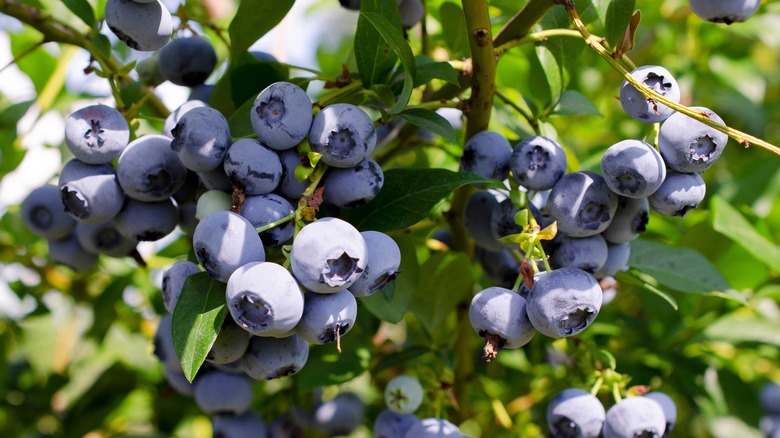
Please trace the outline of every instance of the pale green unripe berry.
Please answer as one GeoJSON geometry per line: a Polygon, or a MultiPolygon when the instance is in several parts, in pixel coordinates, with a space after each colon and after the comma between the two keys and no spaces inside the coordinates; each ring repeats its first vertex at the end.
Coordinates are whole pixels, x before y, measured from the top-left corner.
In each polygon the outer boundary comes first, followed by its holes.
{"type": "Polygon", "coordinates": [[[224,192],[217,190],[211,190],[202,194],[197,201],[196,214],[196,218],[200,220],[217,211],[224,210],[230,210],[232,203],[232,199],[230,195],[224,192]]]}
{"type": "Polygon", "coordinates": [[[394,377],[387,385],[384,394],[385,401],[389,409],[397,413],[404,414],[409,414],[413,413],[418,409],[422,402],[424,393],[421,385],[417,379],[413,377],[405,375],[394,377]]]}

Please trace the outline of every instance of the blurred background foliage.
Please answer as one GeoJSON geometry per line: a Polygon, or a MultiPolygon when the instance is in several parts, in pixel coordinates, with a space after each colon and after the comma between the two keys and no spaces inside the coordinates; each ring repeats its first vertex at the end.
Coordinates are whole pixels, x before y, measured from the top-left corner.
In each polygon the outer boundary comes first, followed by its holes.
{"type": "MultiPolygon", "coordinates": [[[[543,436],[546,408],[550,398],[565,387],[591,388],[597,373],[612,368],[625,378],[624,386],[647,385],[672,395],[680,414],[675,436],[759,437],[757,390],[770,379],[780,383],[780,158],[758,148],[746,148],[731,140],[722,158],[704,176],[708,194],[704,204],[681,220],[652,214],[648,231],[634,247],[630,271],[617,277],[621,286],[614,300],[604,308],[593,326],[575,339],[554,340],[538,336],[522,349],[503,352],[489,365],[479,360],[480,338],[471,336],[476,376],[469,390],[472,415],[460,419],[452,390],[457,354],[453,339],[457,300],[491,284],[467,255],[440,250],[429,238],[445,224],[446,203],[415,227],[392,234],[404,252],[402,271],[392,297],[377,296],[361,301],[358,325],[346,340],[342,355],[327,347],[313,348],[307,367],[295,378],[255,385],[255,406],[268,422],[295,406],[310,407],[313,389],[324,386],[326,398],[345,390],[357,391],[369,406],[364,426],[354,436],[370,436],[370,426],[382,407],[381,389],[399,371],[418,376],[428,393],[419,415],[459,418],[462,432],[475,436],[543,436]]],[[[0,217],[0,436],[210,436],[209,421],[192,402],[170,389],[152,352],[151,339],[164,309],[159,290],[161,269],[190,252],[186,233],[142,249],[149,267],[141,268],[131,259],[103,259],[96,271],[80,275],[46,260],[47,244],[27,231],[18,215],[18,203],[33,187],[18,186],[5,176],[18,167],[33,146],[24,140],[34,129],[62,129],[61,118],[86,101],[111,101],[88,87],[71,87],[65,72],[73,65],[82,70],[87,64],[71,46],[48,43],[38,47],[40,33],[4,16],[5,43],[13,56],[28,52],[12,67],[30,79],[34,92],[26,100],[0,95],[1,194],[0,217]],[[59,125],[47,119],[59,113],[59,125]]],[[[635,5],[642,13],[634,48],[628,55],[636,65],[657,64],[671,70],[682,88],[682,104],[709,107],[730,125],[776,144],[780,142],[780,2],[765,2],[757,15],[744,23],[725,26],[704,22],[693,15],[684,0],[637,0],[635,5]]],[[[622,139],[645,137],[651,129],[624,114],[616,97],[622,78],[576,37],[564,36],[514,47],[498,61],[497,96],[490,126],[514,142],[537,131],[557,139],[567,149],[571,170],[598,170],[603,150],[622,139]],[[560,50],[560,82],[555,85],[537,56],[544,48],[560,50]]],[[[318,0],[296,5],[299,15],[323,36],[338,22],[339,30],[312,49],[313,69],[321,71],[309,90],[315,98],[327,95],[320,78],[339,79],[344,67],[357,72],[352,46],[357,14],[339,10],[337,0],[318,0]]],[[[424,30],[418,25],[406,35],[414,53],[457,64],[468,57],[468,42],[459,1],[425,0],[427,14],[424,30]]],[[[457,168],[463,137],[461,128],[454,143],[402,124],[396,137],[379,151],[383,168],[457,168]]],[[[213,29],[226,29],[232,16],[212,17],[198,2],[185,2],[192,21],[214,24],[201,27],[223,60],[229,52],[213,29]]],[[[494,35],[527,1],[494,0],[489,3],[494,35]]],[[[579,0],[576,7],[595,35],[606,31],[595,10],[602,1],[579,0]]],[[[50,0],[24,0],[77,27],[78,19],[61,2],[50,0]]],[[[310,77],[306,71],[278,66],[249,87],[255,95],[265,83],[285,77],[310,77]]],[[[287,33],[276,37],[272,53],[285,63],[285,48],[296,44],[295,25],[282,21],[287,33]]],[[[533,30],[570,28],[567,14],[557,6],[533,30]]],[[[156,132],[162,127],[159,115],[143,111],[137,133],[156,132]]],[[[63,162],[70,158],[60,136],[39,142],[63,162]]],[[[137,56],[115,41],[111,48],[125,63],[137,56]]],[[[369,97],[360,93],[339,98],[362,103],[369,97]]],[[[105,2],[89,0],[98,19],[105,2]]],[[[613,403],[608,389],[599,393],[607,407],[613,403]]],[[[137,84],[129,83],[125,95],[132,101],[137,84]]],[[[30,162],[18,172],[43,169],[30,162]]],[[[424,98],[419,87],[412,102],[424,98]]],[[[428,91],[444,86],[436,80],[428,91]]]]}

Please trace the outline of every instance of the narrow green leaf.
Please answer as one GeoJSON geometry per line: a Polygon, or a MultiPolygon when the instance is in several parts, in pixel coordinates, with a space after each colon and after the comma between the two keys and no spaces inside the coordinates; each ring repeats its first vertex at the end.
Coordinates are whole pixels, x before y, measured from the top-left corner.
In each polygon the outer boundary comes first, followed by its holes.
{"type": "Polygon", "coordinates": [[[606,18],[604,23],[605,27],[605,36],[610,46],[615,47],[616,43],[622,38],[625,32],[628,27],[635,8],[635,0],[619,0],[619,1],[611,1],[607,9],[606,18]]]}
{"type": "Polygon", "coordinates": [[[401,32],[400,17],[396,1],[390,0],[366,0],[361,2],[361,13],[358,19],[354,43],[355,58],[360,76],[364,86],[369,89],[375,84],[387,84],[398,59],[388,44],[375,27],[363,14],[368,13],[377,13],[390,19],[393,27],[400,33],[401,32]]]}
{"type": "Polygon", "coordinates": [[[443,137],[447,141],[452,142],[456,141],[455,133],[451,124],[445,118],[434,111],[420,108],[410,108],[401,112],[399,116],[411,123],[443,137]]]}
{"type": "Polygon", "coordinates": [[[448,196],[457,188],[467,184],[490,184],[491,180],[469,173],[463,173],[455,172],[444,169],[390,169],[384,173],[385,179],[384,185],[379,195],[366,205],[353,209],[342,211],[342,217],[361,230],[374,230],[386,232],[403,228],[413,225],[427,216],[437,204],[448,196]]]}
{"type": "Polygon", "coordinates": [[[450,63],[446,62],[427,62],[423,62],[423,57],[418,56],[415,60],[416,68],[416,75],[414,81],[414,86],[416,87],[427,83],[434,79],[438,79],[443,80],[451,84],[455,85],[459,84],[457,73],[450,63]]]}
{"type": "Polygon", "coordinates": [[[70,10],[90,27],[94,27],[95,23],[95,16],[92,7],[87,0],[63,0],[63,2],[69,10],[70,10]]]}
{"type": "Polygon", "coordinates": [[[381,320],[396,324],[401,321],[409,307],[409,303],[417,290],[419,274],[419,265],[416,252],[416,247],[412,238],[394,237],[401,252],[401,263],[397,277],[392,284],[393,292],[391,298],[384,293],[386,288],[371,295],[360,299],[359,303],[363,305],[373,314],[381,320]]]}
{"type": "Polygon", "coordinates": [[[251,45],[280,22],[294,4],[294,0],[277,0],[273,1],[261,0],[242,0],[229,26],[228,30],[231,42],[231,59],[238,59],[245,54],[251,45]]]}
{"type": "Polygon", "coordinates": [[[399,58],[405,71],[403,89],[399,98],[391,110],[391,113],[396,114],[400,113],[409,101],[414,85],[414,78],[416,74],[416,67],[413,52],[398,28],[394,26],[387,18],[375,12],[361,12],[361,16],[370,22],[388,45],[399,58]]]}
{"type": "Polygon", "coordinates": [[[399,366],[409,367],[415,359],[417,359],[429,353],[435,352],[430,347],[419,345],[413,345],[400,351],[389,354],[385,356],[372,368],[371,372],[375,375],[384,370],[387,369],[399,366]]]}
{"type": "Polygon", "coordinates": [[[250,117],[251,110],[254,105],[254,99],[250,99],[236,109],[234,113],[228,118],[228,122],[231,136],[235,138],[247,137],[255,135],[254,129],[251,122],[251,115],[250,117]]]}
{"type": "Polygon", "coordinates": [[[566,90],[561,95],[557,103],[553,109],[552,114],[564,116],[591,115],[599,116],[601,114],[591,100],[576,90],[566,90]]]}
{"type": "Polygon", "coordinates": [[[617,277],[618,281],[633,284],[638,286],[658,296],[669,304],[675,311],[679,310],[679,306],[675,299],[667,293],[657,288],[653,283],[654,279],[646,274],[634,270],[627,272],[618,272],[617,277]]]}
{"type": "Polygon", "coordinates": [[[338,352],[334,343],[322,346],[311,348],[306,364],[294,377],[296,387],[303,389],[309,389],[345,383],[353,380],[365,372],[369,367],[371,354],[366,346],[357,344],[362,341],[371,338],[364,336],[347,336],[342,341],[342,353],[338,352]]]}
{"type": "Polygon", "coordinates": [[[752,314],[743,315],[735,314],[730,314],[719,319],[705,328],[703,333],[705,337],[714,340],[726,341],[732,343],[752,343],[771,344],[776,346],[780,346],[780,324],[759,318],[752,314]]]}
{"type": "Polygon", "coordinates": [[[450,50],[452,59],[456,59],[469,56],[469,43],[464,12],[457,2],[442,2],[439,12],[441,17],[442,33],[446,43],[450,50]]]}
{"type": "Polygon", "coordinates": [[[711,205],[713,229],[731,239],[760,261],[776,271],[780,271],[780,247],[758,233],[748,220],[743,217],[740,213],[723,198],[717,195],[711,199],[711,205]]]}
{"type": "Polygon", "coordinates": [[[686,293],[705,293],[724,292],[730,288],[729,284],[719,271],[702,255],[693,249],[671,247],[661,243],[639,239],[631,242],[631,254],[628,265],[652,277],[664,286],[686,293]]]}
{"type": "Polygon", "coordinates": [[[432,333],[444,322],[446,318],[455,308],[460,301],[471,293],[473,281],[470,259],[464,253],[456,252],[439,252],[430,257],[419,269],[426,274],[421,276],[417,292],[411,304],[410,308],[420,320],[427,331],[432,333]]]}
{"type": "Polygon", "coordinates": [[[559,64],[558,60],[550,47],[544,44],[536,44],[535,51],[543,72],[547,80],[550,92],[550,103],[556,102],[560,99],[564,86],[564,79],[562,69],[562,64],[559,64]]]}
{"type": "Polygon", "coordinates": [[[203,272],[189,276],[183,285],[182,291],[172,317],[172,334],[175,350],[182,366],[182,370],[189,381],[193,380],[198,370],[203,363],[217,336],[228,311],[225,298],[226,284],[216,280],[203,272]]]}

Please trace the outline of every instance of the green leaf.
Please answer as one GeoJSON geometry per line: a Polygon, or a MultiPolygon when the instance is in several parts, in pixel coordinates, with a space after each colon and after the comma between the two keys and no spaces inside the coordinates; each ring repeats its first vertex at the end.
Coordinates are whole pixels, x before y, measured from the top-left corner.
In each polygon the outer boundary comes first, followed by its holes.
{"type": "Polygon", "coordinates": [[[391,353],[385,356],[373,367],[371,371],[374,375],[386,369],[401,366],[409,367],[413,360],[417,359],[429,353],[433,353],[435,351],[428,347],[419,345],[414,345],[403,349],[403,350],[391,353]]]}
{"type": "Polygon", "coordinates": [[[408,227],[425,218],[437,204],[448,196],[457,188],[467,184],[490,184],[491,180],[469,173],[454,172],[446,169],[390,169],[384,173],[385,179],[384,185],[379,195],[366,205],[356,208],[342,211],[342,217],[361,230],[374,230],[386,232],[408,227]]]}
{"type": "Polygon", "coordinates": [[[446,140],[454,143],[456,140],[455,133],[449,121],[434,111],[420,108],[410,108],[401,112],[399,116],[411,123],[434,133],[442,137],[446,140]]]}
{"type": "Polygon", "coordinates": [[[605,26],[605,36],[610,46],[615,47],[616,43],[620,40],[627,29],[635,8],[635,0],[620,0],[610,2],[607,10],[604,24],[605,26]]]}
{"type": "Polygon", "coordinates": [[[365,88],[369,88],[378,83],[388,83],[390,75],[398,59],[384,38],[369,19],[363,13],[377,13],[386,17],[390,17],[392,27],[400,34],[401,30],[400,21],[397,4],[392,0],[366,0],[361,2],[361,13],[358,18],[357,28],[354,40],[354,48],[355,58],[360,76],[365,88]]]}
{"type": "Polygon", "coordinates": [[[430,257],[419,269],[426,274],[421,276],[417,292],[411,304],[411,309],[420,320],[427,331],[432,334],[445,320],[461,300],[469,296],[472,290],[473,279],[470,259],[464,253],[456,252],[439,252],[430,257]]]}
{"type": "Polygon", "coordinates": [[[297,387],[304,389],[311,389],[324,386],[337,385],[351,381],[366,371],[370,363],[371,353],[364,345],[358,344],[371,338],[364,336],[347,335],[342,340],[342,353],[338,352],[335,343],[324,345],[312,346],[306,364],[293,378],[297,387]]]}
{"type": "Polygon", "coordinates": [[[17,34],[11,34],[11,48],[14,57],[27,50],[32,46],[37,45],[38,47],[34,49],[21,58],[16,63],[20,70],[28,76],[34,84],[36,92],[40,94],[46,85],[53,77],[53,73],[57,67],[57,59],[49,53],[46,49],[39,45],[41,41],[40,35],[29,32],[24,32],[17,34]]]}
{"type": "Polygon", "coordinates": [[[431,62],[423,57],[419,56],[415,58],[416,70],[416,75],[414,81],[414,86],[417,87],[423,84],[426,84],[434,79],[439,79],[454,85],[458,85],[459,83],[457,73],[450,63],[446,62],[431,62]]]}
{"type": "Polygon", "coordinates": [[[470,52],[467,30],[468,28],[466,24],[464,12],[458,4],[453,2],[443,2],[439,11],[441,19],[442,33],[446,43],[450,50],[452,59],[456,59],[468,56],[470,52]]]}
{"type": "Polygon", "coordinates": [[[776,271],[780,271],[780,248],[760,234],[753,227],[736,209],[720,196],[716,195],[711,199],[711,204],[713,227],[716,231],[731,239],[760,261],[776,271]]]}
{"type": "Polygon", "coordinates": [[[254,104],[254,99],[249,99],[237,109],[235,111],[228,119],[231,137],[236,138],[247,137],[255,135],[255,132],[251,122],[251,111],[254,104]]]}
{"type": "Polygon", "coordinates": [[[399,236],[394,238],[401,252],[401,264],[396,278],[392,284],[393,292],[391,297],[387,297],[384,292],[386,288],[375,293],[370,296],[361,298],[358,302],[363,305],[373,314],[381,320],[396,324],[402,320],[417,289],[419,274],[419,266],[414,239],[399,236]]]}
{"type": "Polygon", "coordinates": [[[198,370],[203,363],[217,336],[228,311],[225,298],[226,284],[216,280],[203,272],[189,276],[183,285],[182,291],[172,317],[172,334],[175,350],[182,366],[182,370],[189,381],[193,380],[198,370]]]}
{"type": "Polygon", "coordinates": [[[724,292],[730,288],[729,284],[719,271],[702,255],[693,249],[671,247],[661,243],[639,239],[631,242],[631,254],[628,265],[652,277],[664,286],[686,293],[705,293],[724,292]]]}
{"type": "Polygon", "coordinates": [[[366,19],[379,33],[387,44],[399,58],[405,71],[402,93],[396,103],[390,111],[394,114],[400,113],[409,101],[414,85],[414,80],[416,73],[416,67],[413,52],[398,28],[394,26],[387,18],[375,12],[361,12],[361,17],[366,19]]]}
{"type": "Polygon", "coordinates": [[[95,23],[95,19],[94,12],[91,6],[87,0],[63,0],[63,2],[67,7],[70,10],[90,27],[94,27],[95,23]]]}
{"type": "Polygon", "coordinates": [[[558,60],[550,47],[545,44],[536,44],[535,51],[550,90],[550,102],[556,102],[560,99],[564,86],[564,81],[562,69],[562,64],[559,64],[558,60]]]}
{"type": "Polygon", "coordinates": [[[771,344],[776,346],[780,346],[780,324],[759,318],[752,314],[742,315],[735,313],[722,317],[706,327],[703,333],[705,337],[713,340],[726,341],[730,343],[752,343],[771,344]]]}
{"type": "Polygon", "coordinates": [[[261,0],[242,0],[229,26],[228,30],[231,42],[231,59],[238,59],[246,53],[250,46],[278,24],[294,4],[294,0],[277,0],[273,1],[261,0]]]}
{"type": "Polygon", "coordinates": [[[552,114],[564,116],[591,115],[599,116],[601,114],[589,98],[588,98],[579,92],[574,90],[566,90],[561,94],[560,98],[553,109],[552,114]]]}

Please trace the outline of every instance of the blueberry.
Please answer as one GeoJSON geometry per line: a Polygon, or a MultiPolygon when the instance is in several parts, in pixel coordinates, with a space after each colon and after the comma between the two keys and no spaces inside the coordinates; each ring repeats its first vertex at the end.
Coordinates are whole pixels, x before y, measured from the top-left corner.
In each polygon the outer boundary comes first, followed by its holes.
{"type": "Polygon", "coordinates": [[[421,1],[419,0],[401,0],[398,4],[401,22],[403,29],[409,29],[421,21],[425,15],[425,11],[421,1]]]}
{"type": "Polygon", "coordinates": [[[448,437],[459,438],[463,436],[457,426],[446,420],[438,418],[424,418],[409,429],[404,436],[406,438],[441,438],[448,437]]]}
{"type": "MultiPolygon", "coordinates": [[[[291,203],[281,196],[274,194],[267,194],[256,196],[246,196],[240,215],[244,217],[256,228],[264,226],[277,221],[294,213],[295,210],[291,203]]],[[[294,221],[291,220],[261,233],[260,234],[261,240],[265,246],[279,246],[287,242],[293,237],[294,231],[294,221]]]]}
{"type": "Polygon", "coordinates": [[[519,263],[509,250],[504,249],[497,251],[488,250],[477,246],[475,249],[475,258],[480,264],[487,278],[501,287],[512,288],[517,278],[520,274],[519,263]]]}
{"type": "Polygon", "coordinates": [[[171,149],[177,152],[179,157],[186,168],[198,172],[204,172],[212,170],[222,165],[227,151],[231,144],[231,138],[230,129],[226,118],[217,110],[210,107],[196,107],[183,114],[176,125],[171,131],[173,138],[170,144],[171,149]]]}
{"type": "Polygon", "coordinates": [[[299,199],[309,184],[309,179],[298,180],[295,174],[295,168],[302,163],[302,158],[294,148],[289,150],[280,151],[279,156],[282,167],[282,177],[277,191],[282,195],[289,199],[299,199]]]}
{"type": "Polygon", "coordinates": [[[557,394],[551,401],[547,409],[547,423],[550,429],[551,436],[555,438],[596,438],[600,436],[605,417],[605,410],[601,402],[594,396],[588,392],[580,389],[568,388],[557,394]]]}
{"type": "Polygon", "coordinates": [[[684,216],[689,211],[698,207],[705,197],[706,191],[706,187],[705,183],[699,174],[680,173],[670,170],[664,182],[658,190],[652,195],[648,199],[650,207],[655,211],[663,215],[670,216],[684,216]]]}
{"type": "Polygon", "coordinates": [[[233,190],[232,184],[225,172],[223,165],[213,170],[205,172],[198,172],[197,175],[202,185],[208,190],[216,190],[231,194],[233,190]]]}
{"type": "Polygon", "coordinates": [[[250,50],[248,53],[261,62],[269,63],[274,62],[278,62],[278,60],[271,54],[267,52],[258,50],[250,50]]]}
{"type": "Polygon", "coordinates": [[[553,140],[542,136],[532,136],[523,140],[514,147],[510,159],[510,168],[515,179],[520,185],[532,191],[545,190],[552,188],[565,173],[567,166],[567,161],[565,152],[561,146],[553,140]]]}
{"type": "MultiPolygon", "coordinates": [[[[620,101],[624,110],[628,115],[641,122],[648,123],[659,123],[668,118],[674,111],[670,108],[653,100],[648,100],[635,88],[628,81],[624,80],[620,90],[620,101]]],[[[663,67],[652,65],[639,67],[631,72],[632,77],[645,86],[657,92],[667,99],[676,103],[680,102],[680,89],[674,77],[663,67]]]]}
{"type": "Polygon", "coordinates": [[[239,361],[248,348],[249,340],[249,333],[241,328],[231,320],[227,319],[223,324],[221,329],[211,348],[206,357],[207,361],[214,364],[228,364],[234,362],[239,361]]]}
{"type": "Polygon", "coordinates": [[[159,59],[158,52],[154,52],[149,56],[140,60],[136,64],[135,69],[139,77],[140,82],[144,85],[151,87],[156,87],[166,80],[162,75],[159,68],[159,59]]]}
{"type": "Polygon", "coordinates": [[[293,242],[290,257],[292,272],[304,288],[317,293],[334,293],[346,289],[359,279],[367,265],[368,251],[365,241],[359,231],[350,224],[340,219],[330,217],[320,219],[303,227],[293,242]]]}
{"type": "Polygon", "coordinates": [[[254,228],[246,219],[234,213],[226,211],[217,211],[201,220],[196,227],[193,237],[193,249],[199,262],[211,276],[223,282],[227,282],[232,273],[241,266],[251,262],[261,262],[265,260],[265,252],[261,241],[254,228]]]}
{"type": "Polygon", "coordinates": [[[637,437],[660,438],[663,434],[666,426],[666,422],[663,411],[658,403],[651,399],[643,397],[626,398],[614,405],[607,411],[603,429],[603,438],[633,438],[637,437]]]}
{"type": "MultiPolygon", "coordinates": [[[[523,227],[515,222],[515,216],[519,213],[519,209],[507,198],[494,207],[490,217],[491,236],[496,239],[523,232],[523,227]]],[[[503,248],[514,249],[518,248],[517,244],[500,242],[503,248]]]]}
{"type": "Polygon", "coordinates": [[[616,244],[629,242],[637,238],[640,234],[646,230],[646,226],[649,220],[649,204],[647,198],[630,198],[618,196],[618,208],[610,225],[603,233],[603,237],[610,243],[616,244]]]}
{"type": "Polygon", "coordinates": [[[160,135],[147,135],[138,138],[130,143],[121,154],[117,163],[116,172],[119,183],[129,197],[142,201],[162,201],[173,195],[185,182],[187,175],[187,170],[175,152],[170,149],[170,141],[167,137],[160,135]]]}
{"type": "Polygon", "coordinates": [[[118,157],[129,141],[130,133],[128,124],[123,115],[117,109],[104,105],[92,105],[80,109],[69,115],[65,122],[65,142],[68,148],[78,160],[90,164],[99,164],[108,163],[118,157]]]}
{"type": "Polygon", "coordinates": [[[162,296],[165,309],[172,314],[175,308],[182,290],[184,283],[189,276],[201,272],[200,268],[195,263],[188,261],[178,261],[166,269],[162,277],[162,296]]]}
{"type": "Polygon", "coordinates": [[[422,386],[416,378],[406,375],[399,375],[390,380],[385,387],[384,396],[385,403],[390,410],[399,414],[412,414],[419,408],[423,401],[424,393],[422,386]]]}
{"type": "Polygon", "coordinates": [[[594,273],[594,276],[598,279],[602,279],[606,277],[614,277],[619,272],[628,270],[628,264],[630,256],[630,243],[626,242],[627,243],[617,244],[608,243],[608,253],[606,261],[603,266],[594,273]]]}
{"type": "Polygon", "coordinates": [[[111,31],[121,40],[131,48],[140,51],[155,51],[166,45],[172,35],[173,21],[170,12],[158,1],[142,3],[131,0],[107,0],[105,7],[105,21],[111,31]]]}
{"type": "Polygon", "coordinates": [[[182,395],[190,397],[194,395],[194,384],[188,381],[186,377],[182,371],[173,371],[164,366],[163,371],[165,379],[169,386],[173,388],[177,392],[182,395]]]}
{"type": "Polygon", "coordinates": [[[350,10],[359,11],[360,9],[361,0],[339,0],[340,5],[346,9],[350,10]]]}
{"type": "Polygon", "coordinates": [[[96,224],[78,223],[75,229],[75,233],[78,240],[82,247],[87,251],[96,254],[105,254],[112,257],[123,257],[128,255],[136,248],[137,240],[123,236],[118,230],[114,221],[110,221],[100,224],[96,224]]]}
{"type": "Polygon", "coordinates": [[[179,204],[179,225],[184,233],[191,235],[196,227],[199,220],[196,216],[196,211],[197,207],[195,203],[191,202],[187,202],[189,203],[179,204]]]}
{"type": "Polygon", "coordinates": [[[469,139],[464,146],[463,153],[460,160],[460,171],[465,172],[470,172],[488,178],[496,179],[502,181],[508,177],[510,157],[512,153],[512,147],[508,140],[501,134],[493,131],[481,131],[469,139]]]}
{"type": "Polygon", "coordinates": [[[195,201],[200,191],[200,187],[199,178],[196,172],[193,172],[188,170],[186,174],[185,180],[181,187],[171,196],[178,206],[187,203],[195,201]]]}
{"type": "Polygon", "coordinates": [[[560,235],[555,249],[550,258],[551,263],[555,268],[570,267],[580,269],[591,274],[593,274],[601,269],[607,261],[608,257],[608,248],[607,243],[601,235],[596,235],[580,238],[574,238],[564,235],[560,235]]]}
{"type": "Polygon", "coordinates": [[[266,425],[262,418],[257,414],[250,410],[239,416],[219,415],[212,417],[212,436],[215,438],[266,438],[266,425]]]}
{"type": "Polygon", "coordinates": [[[191,87],[202,85],[211,74],[217,63],[217,55],[211,44],[203,38],[192,36],[193,37],[178,38],[171,41],[159,51],[159,67],[162,74],[165,79],[177,85],[191,87]]]}
{"type": "Polygon", "coordinates": [[[644,397],[648,398],[656,402],[662,409],[666,423],[666,426],[664,431],[662,437],[668,437],[676,424],[677,418],[677,410],[674,401],[666,393],[655,391],[647,394],[644,397]]]}
{"type": "Polygon", "coordinates": [[[79,221],[94,224],[102,223],[113,219],[122,207],[124,200],[124,194],[113,168],[110,164],[91,165],[72,158],[62,169],[59,180],[59,186],[60,200],[66,211],[70,216],[79,221]]]}
{"type": "Polygon", "coordinates": [[[172,336],[172,317],[169,313],[160,318],[156,332],[154,336],[154,353],[166,369],[173,372],[179,373],[183,372],[178,358],[176,354],[172,336]]]}
{"type": "Polygon", "coordinates": [[[195,101],[208,102],[213,94],[216,86],[209,84],[202,84],[193,88],[188,96],[187,101],[195,101]]]}
{"type": "Polygon", "coordinates": [[[504,249],[504,244],[498,241],[496,236],[493,231],[492,220],[493,211],[506,197],[503,193],[492,190],[474,192],[469,198],[464,209],[463,217],[464,225],[468,233],[474,240],[477,245],[488,250],[496,251],[504,249]]]}
{"type": "Polygon", "coordinates": [[[20,214],[23,222],[33,233],[45,239],[54,240],[63,238],[70,234],[76,225],[76,221],[67,213],[60,199],[57,187],[47,185],[35,189],[28,194],[21,204],[20,214]]]}
{"type": "Polygon", "coordinates": [[[78,241],[76,234],[71,234],[61,239],[55,240],[48,240],[49,258],[55,262],[68,267],[77,272],[84,272],[93,269],[98,264],[98,256],[85,250],[78,241]]]}
{"type": "Polygon", "coordinates": [[[179,222],[179,210],[170,199],[157,202],[143,202],[128,198],[115,220],[117,230],[126,238],[139,241],[157,241],[171,233],[179,222]]]}
{"type": "Polygon", "coordinates": [[[241,362],[240,357],[239,359],[223,364],[219,364],[207,362],[212,365],[214,369],[225,372],[234,374],[245,375],[241,362]]]}
{"type": "Polygon", "coordinates": [[[338,340],[349,332],[354,326],[357,315],[357,305],[355,297],[347,290],[331,294],[325,294],[309,293],[305,294],[305,302],[301,319],[294,331],[307,341],[313,344],[327,344],[338,340]]]}
{"type": "Polygon", "coordinates": [[[598,282],[593,276],[584,271],[574,268],[561,268],[547,273],[536,280],[529,294],[526,307],[530,321],[537,330],[547,336],[557,338],[575,335],[587,328],[591,324],[598,314],[602,304],[603,294],[598,282]]]}
{"type": "Polygon", "coordinates": [[[474,296],[469,307],[469,320],[475,331],[488,342],[495,343],[494,347],[512,349],[521,347],[530,341],[536,332],[528,317],[526,300],[512,290],[499,287],[491,287],[481,291],[474,296]],[[489,334],[498,339],[488,339],[489,334]]]}
{"type": "Polygon", "coordinates": [[[306,363],[309,353],[309,347],[305,340],[296,334],[285,338],[261,337],[251,337],[249,348],[241,360],[245,373],[256,380],[271,380],[290,376],[301,370],[306,363]]]}
{"type": "Polygon", "coordinates": [[[780,416],[774,415],[763,415],[760,420],[759,427],[762,433],[768,438],[780,438],[780,416]]]}
{"type": "Polygon", "coordinates": [[[324,163],[336,167],[353,167],[369,156],[376,144],[376,134],[371,118],[359,107],[349,104],[335,104],[323,108],[314,118],[309,133],[309,143],[312,150],[323,155],[321,159],[324,163]]]}
{"type": "Polygon", "coordinates": [[[205,107],[209,106],[204,101],[198,100],[188,100],[171,112],[165,119],[162,134],[172,140],[174,135],[170,132],[175,128],[182,116],[191,110],[197,108],[205,107]]]}
{"type": "Polygon", "coordinates": [[[237,182],[244,188],[245,195],[260,195],[270,193],[277,187],[281,179],[282,171],[281,163],[276,152],[254,139],[245,138],[238,140],[229,147],[224,157],[224,170],[230,181],[237,182]]]}
{"type": "Polygon", "coordinates": [[[334,168],[329,170],[323,181],[324,190],[323,195],[323,200],[341,208],[353,208],[366,204],[377,196],[384,184],[384,174],[378,163],[368,157],[353,167],[345,168],[334,168]]]}
{"type": "Polygon", "coordinates": [[[603,177],[588,171],[580,171],[564,175],[554,186],[549,196],[546,207],[551,218],[555,220],[559,231],[572,237],[585,237],[603,232],[610,224],[617,209],[617,195],[611,191],[603,177]]]}
{"type": "Polygon", "coordinates": [[[373,432],[375,438],[404,438],[407,431],[420,421],[418,417],[412,414],[400,414],[388,409],[384,409],[377,417],[374,423],[374,428],[373,432]]]}
{"type": "Polygon", "coordinates": [[[401,255],[399,247],[391,237],[381,232],[373,231],[366,231],[361,234],[367,246],[368,256],[368,261],[360,278],[349,287],[349,291],[356,297],[368,296],[383,288],[393,281],[397,276],[401,261],[401,255]]]}
{"type": "Polygon", "coordinates": [[[208,415],[225,415],[238,416],[248,411],[251,405],[253,393],[251,380],[244,376],[216,371],[210,371],[195,381],[194,392],[194,399],[202,411],[208,415]]]}
{"type": "Polygon", "coordinates": [[[640,198],[647,197],[658,189],[663,182],[666,175],[666,166],[660,154],[650,145],[644,141],[634,140],[624,140],[613,145],[604,152],[601,163],[602,174],[607,184],[612,191],[619,195],[632,198],[640,198]]]}
{"type": "Polygon", "coordinates": [[[735,22],[743,22],[753,15],[757,11],[761,4],[761,0],[690,0],[689,4],[695,15],[704,20],[717,23],[731,24],[735,22]]]}
{"type": "Polygon", "coordinates": [[[332,399],[316,406],[312,414],[312,418],[313,426],[329,436],[337,436],[348,435],[358,428],[364,419],[365,411],[365,403],[356,394],[348,392],[344,392],[338,394],[332,399]]]}
{"type": "Polygon", "coordinates": [[[301,290],[293,277],[285,268],[278,264],[269,262],[254,262],[247,263],[235,270],[227,282],[226,297],[228,308],[233,319],[241,328],[257,336],[277,336],[285,333],[296,327],[304,311],[304,298],[301,290]]]}
{"type": "Polygon", "coordinates": [[[759,395],[760,404],[764,411],[765,412],[772,415],[780,416],[780,385],[774,382],[767,382],[761,389],[759,395]]]}
{"type": "MultiPolygon", "coordinates": [[[[728,141],[728,136],[721,132],[681,113],[675,113],[666,120],[661,126],[658,139],[659,150],[669,168],[680,172],[691,173],[697,173],[702,172],[712,166],[721,155],[728,141]]],[[[713,121],[723,125],[723,120],[715,113],[705,107],[690,107],[713,121]]]]}
{"type": "Polygon", "coordinates": [[[259,94],[254,103],[250,115],[252,126],[260,141],[272,149],[279,150],[291,149],[304,140],[312,124],[312,103],[305,91],[296,85],[288,82],[277,82],[268,86],[259,94]]]}

